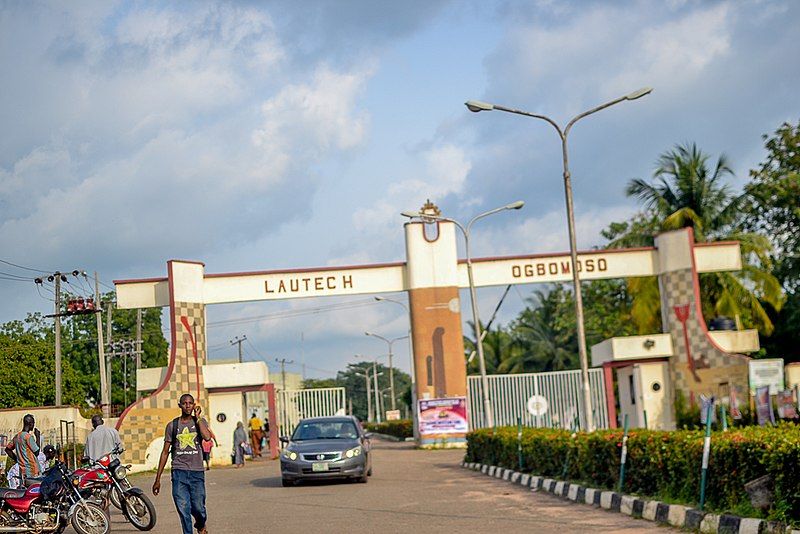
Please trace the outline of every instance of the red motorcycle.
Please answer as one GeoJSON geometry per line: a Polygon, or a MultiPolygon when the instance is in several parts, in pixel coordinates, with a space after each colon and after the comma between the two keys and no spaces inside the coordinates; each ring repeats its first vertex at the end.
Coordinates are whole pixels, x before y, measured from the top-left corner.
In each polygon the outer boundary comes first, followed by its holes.
{"type": "Polygon", "coordinates": [[[77,489],[77,480],[62,462],[57,462],[40,481],[33,482],[26,488],[14,489],[0,488],[0,533],[62,533],[70,522],[78,534],[109,534],[111,526],[109,518],[101,506],[85,499],[77,489]]]}
{"type": "Polygon", "coordinates": [[[153,529],[156,523],[156,512],[152,503],[140,488],[133,487],[127,479],[127,471],[130,466],[122,465],[119,458],[111,456],[120,454],[123,449],[115,448],[110,454],[102,457],[88,466],[79,469],[74,472],[80,493],[86,498],[99,503],[104,509],[108,509],[109,502],[122,511],[127,520],[139,530],[146,531],[153,529]]]}

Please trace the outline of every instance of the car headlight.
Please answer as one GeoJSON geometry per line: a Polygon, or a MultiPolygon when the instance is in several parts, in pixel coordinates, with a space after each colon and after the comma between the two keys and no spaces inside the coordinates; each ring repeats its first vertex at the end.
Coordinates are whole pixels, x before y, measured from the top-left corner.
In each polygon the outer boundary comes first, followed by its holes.
{"type": "Polygon", "coordinates": [[[296,460],[298,457],[297,453],[293,451],[288,450],[284,450],[283,452],[284,458],[291,460],[296,460]]]}
{"type": "Polygon", "coordinates": [[[345,457],[347,458],[351,458],[359,456],[362,452],[362,448],[361,446],[357,446],[356,448],[350,449],[345,452],[345,457]]]}
{"type": "Polygon", "coordinates": [[[119,465],[114,469],[113,474],[116,479],[121,480],[125,479],[127,475],[127,470],[125,466],[119,465]]]}

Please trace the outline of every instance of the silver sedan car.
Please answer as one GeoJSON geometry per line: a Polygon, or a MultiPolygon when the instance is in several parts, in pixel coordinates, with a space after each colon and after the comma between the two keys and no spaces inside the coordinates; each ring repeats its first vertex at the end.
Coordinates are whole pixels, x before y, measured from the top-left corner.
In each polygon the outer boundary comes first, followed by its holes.
{"type": "Polygon", "coordinates": [[[284,487],[293,485],[302,480],[338,479],[355,479],[365,484],[372,473],[369,434],[364,432],[358,420],[351,416],[333,416],[304,419],[298,424],[291,437],[284,436],[280,438],[285,447],[280,454],[282,481],[284,487]]]}

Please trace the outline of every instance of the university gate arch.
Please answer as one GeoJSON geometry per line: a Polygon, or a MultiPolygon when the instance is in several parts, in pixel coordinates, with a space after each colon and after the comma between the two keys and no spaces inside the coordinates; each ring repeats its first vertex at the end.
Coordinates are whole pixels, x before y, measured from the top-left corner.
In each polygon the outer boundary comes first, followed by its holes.
{"type": "MultiPolygon", "coordinates": [[[[167,277],[115,281],[119,308],[168,307],[171,335],[169,364],[162,382],[154,393],[129,405],[116,424],[130,449],[135,463],[144,463],[144,453],[174,415],[180,393],[190,391],[205,405],[206,395],[201,370],[206,361],[206,306],[212,304],[327,296],[337,296],[407,291],[410,307],[416,399],[464,398],[467,390],[459,290],[469,286],[465,262],[457,257],[455,224],[437,221],[433,239],[426,232],[426,223],[414,221],[405,223],[406,262],[384,264],[287,270],[205,274],[203,262],[176,260],[167,261],[167,277]]],[[[678,389],[702,391],[703,374],[725,373],[736,383],[746,383],[746,357],[730,354],[709,338],[700,308],[698,273],[741,269],[739,243],[731,242],[694,244],[691,228],[659,235],[655,247],[582,252],[577,258],[582,280],[658,275],[661,289],[664,331],[671,333],[676,357],[670,361],[670,372],[678,389]],[[684,306],[690,318],[679,320],[671,311],[676,306],[684,306]],[[686,355],[703,355],[705,364],[698,368],[686,355]]],[[[544,282],[571,281],[569,253],[472,259],[476,287],[544,282]]],[[[445,443],[456,446],[465,442],[465,434],[424,435],[420,444],[445,443]]]]}

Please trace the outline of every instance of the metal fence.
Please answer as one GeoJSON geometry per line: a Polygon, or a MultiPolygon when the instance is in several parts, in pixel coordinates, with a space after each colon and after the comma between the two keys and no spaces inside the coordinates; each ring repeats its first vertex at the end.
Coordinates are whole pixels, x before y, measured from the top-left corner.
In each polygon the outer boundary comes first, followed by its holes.
{"type": "Polygon", "coordinates": [[[325,388],[294,390],[278,390],[277,404],[279,435],[290,435],[301,419],[313,417],[340,415],[345,415],[345,388],[341,387],[325,388]]]}
{"type": "MultiPolygon", "coordinates": [[[[578,417],[580,428],[585,428],[586,419],[583,408],[580,370],[500,375],[488,375],[490,397],[496,426],[507,426],[516,425],[518,416],[524,426],[571,428],[578,417]],[[528,399],[536,394],[545,398],[548,405],[547,410],[543,415],[535,416],[530,413],[527,408],[528,399]]],[[[605,386],[602,369],[589,369],[589,377],[592,407],[595,428],[608,428],[609,424],[607,411],[605,386]]],[[[469,420],[471,429],[484,427],[482,399],[482,388],[480,376],[468,376],[469,420]]]]}

